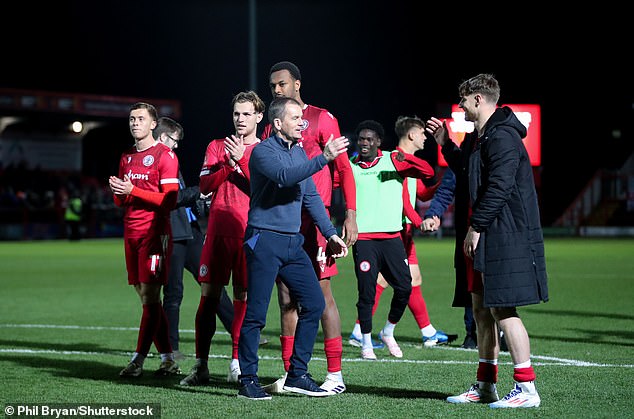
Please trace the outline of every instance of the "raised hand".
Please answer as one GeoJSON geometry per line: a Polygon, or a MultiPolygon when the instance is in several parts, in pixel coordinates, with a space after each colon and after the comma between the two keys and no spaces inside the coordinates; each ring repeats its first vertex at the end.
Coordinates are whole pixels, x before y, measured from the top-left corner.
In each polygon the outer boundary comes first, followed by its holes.
{"type": "Polygon", "coordinates": [[[425,131],[433,136],[438,145],[442,146],[449,140],[449,136],[445,121],[442,121],[432,116],[426,123],[425,131]]]}
{"type": "Polygon", "coordinates": [[[328,162],[332,161],[341,154],[346,153],[348,149],[349,144],[349,140],[344,136],[339,137],[334,140],[334,135],[331,134],[329,139],[324,147],[323,154],[328,162]]]}
{"type": "Polygon", "coordinates": [[[229,137],[225,137],[224,143],[226,152],[230,157],[229,161],[229,165],[233,167],[244,155],[246,147],[243,141],[243,136],[237,137],[234,134],[229,137]]]}

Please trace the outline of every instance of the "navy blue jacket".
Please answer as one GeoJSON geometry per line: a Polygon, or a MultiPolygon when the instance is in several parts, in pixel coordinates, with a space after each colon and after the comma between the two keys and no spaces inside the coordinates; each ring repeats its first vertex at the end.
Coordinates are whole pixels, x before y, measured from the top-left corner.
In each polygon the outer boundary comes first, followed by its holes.
{"type": "Polygon", "coordinates": [[[309,160],[303,148],[296,143],[290,146],[283,140],[276,136],[271,136],[254,147],[249,162],[251,195],[248,217],[248,227],[286,233],[298,233],[300,229],[302,205],[308,210],[322,234],[328,239],[337,232],[326,212],[323,202],[316,189],[312,175],[322,169],[328,162],[322,154],[309,160]]]}
{"type": "Polygon", "coordinates": [[[444,173],[440,184],[436,190],[432,199],[429,207],[425,213],[424,218],[425,219],[431,218],[435,216],[441,218],[451,203],[453,202],[456,185],[456,179],[455,175],[451,169],[447,168],[444,173]]]}

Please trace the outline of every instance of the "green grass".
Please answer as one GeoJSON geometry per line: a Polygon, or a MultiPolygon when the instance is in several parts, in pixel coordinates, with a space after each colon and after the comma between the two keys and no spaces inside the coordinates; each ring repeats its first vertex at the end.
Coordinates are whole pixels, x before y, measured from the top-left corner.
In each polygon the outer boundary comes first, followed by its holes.
{"type": "MultiPolygon", "coordinates": [[[[210,365],[212,385],[187,389],[177,385],[180,378],[155,379],[149,372],[160,363],[155,356],[146,361],[147,374],[139,380],[125,381],[117,377],[135,347],[140,314],[139,299],[126,281],[122,240],[0,242],[0,366],[2,374],[1,404],[68,403],[160,403],[162,418],[259,417],[364,418],[385,417],[582,417],[615,418],[634,417],[631,388],[634,374],[634,239],[547,239],[546,248],[551,302],[519,309],[528,330],[542,404],[541,408],[518,411],[493,411],[485,405],[449,405],[444,398],[465,390],[474,379],[478,353],[458,348],[464,335],[461,309],[451,307],[454,282],[452,259],[454,242],[452,236],[439,240],[429,237],[416,239],[423,278],[423,291],[432,322],[437,328],[460,335],[457,343],[445,348],[422,348],[419,329],[408,311],[397,327],[396,336],[405,354],[402,360],[391,359],[386,350],[377,350],[378,362],[361,361],[359,351],[346,343],[356,317],[356,287],[351,256],[339,262],[340,275],[332,281],[342,318],[344,342],[343,370],[348,390],[341,395],[320,399],[281,394],[268,402],[255,402],[236,398],[237,388],[225,382],[232,344],[221,323],[212,343],[210,365]]],[[[273,382],[282,372],[279,341],[279,312],[274,292],[264,334],[271,342],[260,349],[260,374],[262,383],[273,382]]],[[[200,292],[188,272],[181,314],[181,351],[194,355],[194,318],[200,292]]],[[[324,379],[326,371],[321,333],[316,343],[310,371],[318,381],[324,379]]],[[[512,387],[512,367],[508,353],[500,355],[499,392],[504,394],[512,387]]],[[[387,289],[375,316],[374,331],[378,331],[385,321],[392,291],[387,289]]],[[[180,364],[187,372],[195,359],[191,355],[180,364]]]]}

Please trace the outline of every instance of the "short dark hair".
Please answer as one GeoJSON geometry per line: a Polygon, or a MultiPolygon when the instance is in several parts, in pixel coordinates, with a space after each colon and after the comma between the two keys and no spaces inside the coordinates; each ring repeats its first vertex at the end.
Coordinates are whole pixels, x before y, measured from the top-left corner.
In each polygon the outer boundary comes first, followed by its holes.
{"type": "Polygon", "coordinates": [[[172,119],[168,117],[160,117],[157,122],[157,124],[153,131],[153,137],[157,140],[159,139],[161,134],[165,133],[171,136],[176,136],[179,141],[183,139],[184,135],[184,131],[181,124],[172,119]]]}
{"type": "Polygon", "coordinates": [[[357,137],[362,130],[366,129],[374,131],[382,141],[385,137],[385,132],[383,126],[378,122],[374,120],[364,120],[358,124],[355,130],[355,137],[357,137]]]}
{"type": "Polygon", "coordinates": [[[242,103],[249,102],[254,105],[254,110],[259,113],[263,113],[266,109],[266,106],[259,96],[258,96],[256,92],[252,91],[243,91],[245,92],[240,92],[233,97],[232,102],[232,109],[236,103],[242,103]]]}
{"type": "Polygon", "coordinates": [[[301,106],[299,102],[293,98],[280,96],[273,99],[269,105],[268,116],[269,122],[272,126],[274,130],[275,128],[273,121],[276,119],[282,119],[285,115],[286,108],[287,104],[292,103],[296,104],[299,106],[301,106]]]}
{"type": "Polygon", "coordinates": [[[395,123],[395,132],[398,139],[405,137],[412,128],[415,127],[425,128],[425,122],[420,118],[416,116],[411,117],[405,116],[399,116],[395,123]]]}
{"type": "Polygon", "coordinates": [[[137,102],[130,107],[130,111],[136,110],[139,109],[146,109],[153,120],[156,121],[158,120],[158,113],[155,106],[149,103],[143,102],[137,102]]]}
{"type": "Polygon", "coordinates": [[[273,65],[270,70],[270,74],[277,71],[284,70],[288,70],[293,79],[301,81],[301,74],[299,68],[293,63],[289,61],[282,61],[273,65]]]}
{"type": "Polygon", "coordinates": [[[486,97],[487,101],[497,103],[500,96],[500,87],[498,82],[492,74],[484,74],[484,73],[473,77],[461,83],[459,87],[459,94],[461,98],[477,93],[486,97]]]}

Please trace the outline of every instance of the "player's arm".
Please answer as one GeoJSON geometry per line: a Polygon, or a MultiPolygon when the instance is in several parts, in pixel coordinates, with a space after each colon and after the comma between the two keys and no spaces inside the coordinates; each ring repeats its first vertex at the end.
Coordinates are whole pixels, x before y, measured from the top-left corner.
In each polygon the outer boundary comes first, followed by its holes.
{"type": "Polygon", "coordinates": [[[204,195],[217,191],[220,186],[234,170],[230,165],[224,149],[224,142],[217,140],[213,140],[208,146],[205,154],[205,158],[199,176],[199,184],[200,192],[204,195]]]}
{"type": "Polygon", "coordinates": [[[179,189],[178,181],[174,182],[172,180],[174,179],[167,179],[167,183],[162,183],[160,192],[149,191],[138,187],[133,187],[131,191],[130,196],[134,197],[161,209],[167,210],[171,210],[175,208],[179,189]]]}
{"type": "Polygon", "coordinates": [[[411,203],[409,192],[407,185],[407,181],[420,181],[420,180],[409,178],[411,179],[406,178],[403,183],[403,191],[402,195],[403,205],[403,212],[406,217],[411,221],[415,228],[419,229],[422,224],[422,219],[411,203]]]}
{"type": "Polygon", "coordinates": [[[337,235],[337,231],[330,220],[327,213],[321,197],[317,191],[312,176],[306,180],[306,188],[303,197],[302,204],[310,214],[321,233],[328,241],[328,245],[334,258],[345,257],[348,253],[348,247],[344,241],[337,235]]]}
{"type": "MultiPolygon", "coordinates": [[[[342,190],[345,202],[345,214],[342,229],[342,234],[347,246],[351,246],[356,243],[358,236],[358,228],[356,220],[356,185],[349,159],[348,154],[345,153],[338,156],[332,163],[334,168],[333,173],[333,189],[339,185],[342,190]]],[[[332,138],[337,138],[341,136],[337,119],[328,112],[321,112],[319,121],[321,141],[323,142],[324,137],[329,140],[332,138]]]]}
{"type": "Polygon", "coordinates": [[[226,137],[224,142],[225,146],[225,150],[229,157],[228,164],[236,171],[242,175],[248,180],[250,180],[250,172],[248,166],[248,161],[245,155],[246,146],[244,145],[242,137],[236,137],[234,134],[229,137],[226,137]]]}
{"type": "Polygon", "coordinates": [[[435,192],[429,208],[425,213],[424,218],[431,218],[435,216],[440,217],[444,214],[449,206],[453,202],[456,185],[456,178],[454,172],[449,168],[447,168],[441,180],[440,185],[435,192]]]}
{"type": "Polygon", "coordinates": [[[433,185],[436,183],[434,170],[428,162],[413,155],[414,154],[405,153],[399,150],[398,152],[390,153],[390,156],[398,173],[403,177],[411,177],[421,179],[426,185],[433,185]]]}
{"type": "Polygon", "coordinates": [[[417,199],[424,202],[432,199],[435,193],[441,184],[441,180],[439,180],[434,184],[430,186],[424,184],[421,179],[415,179],[416,183],[416,193],[417,199]]]}
{"type": "Polygon", "coordinates": [[[159,181],[159,191],[152,191],[133,186],[129,194],[135,199],[139,199],[162,210],[170,211],[175,208],[178,197],[179,184],[178,171],[179,164],[176,155],[171,151],[168,153],[164,153],[161,157],[158,163],[159,181]]]}
{"type": "Polygon", "coordinates": [[[128,193],[124,193],[120,185],[121,181],[124,177],[124,167],[125,161],[122,155],[119,164],[118,177],[112,176],[109,177],[109,185],[113,194],[113,198],[114,204],[118,207],[122,207],[128,204],[130,200],[130,197],[128,193]]]}

